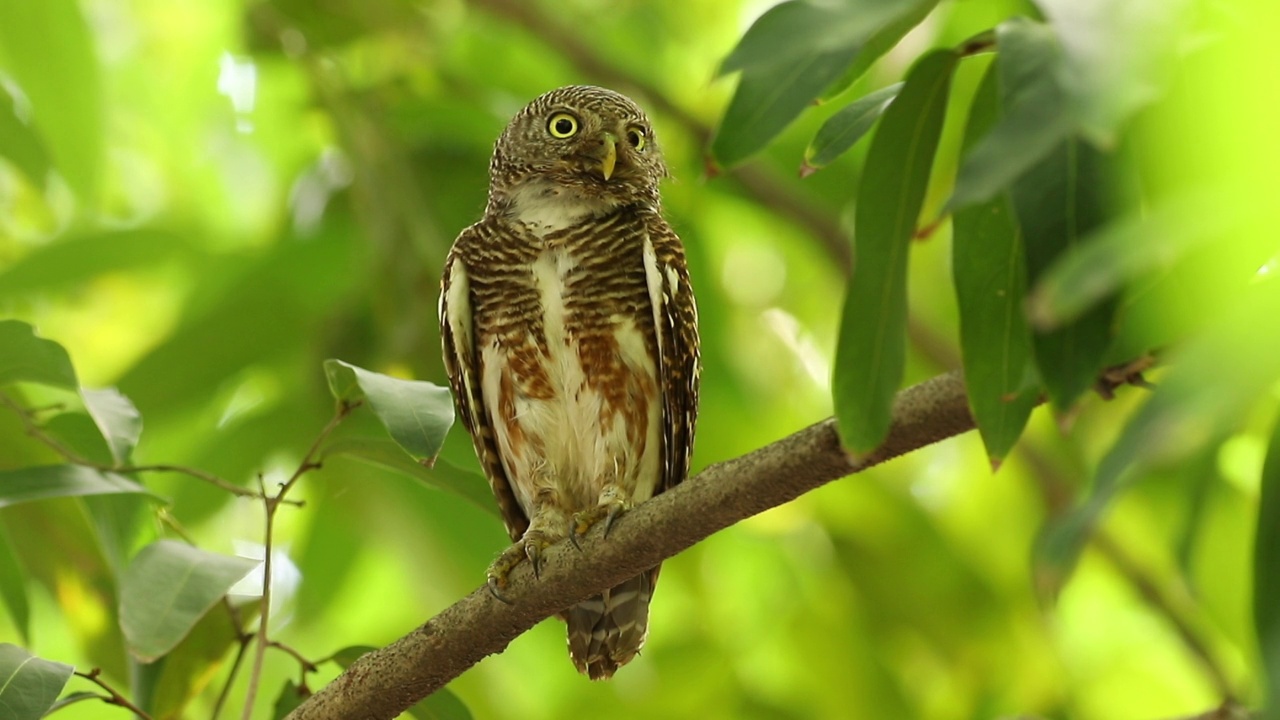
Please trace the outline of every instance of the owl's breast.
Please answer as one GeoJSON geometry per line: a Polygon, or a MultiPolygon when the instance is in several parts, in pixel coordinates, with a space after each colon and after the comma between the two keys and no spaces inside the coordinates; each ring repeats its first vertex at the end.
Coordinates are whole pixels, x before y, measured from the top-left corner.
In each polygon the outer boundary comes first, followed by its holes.
{"type": "Polygon", "coordinates": [[[655,339],[642,258],[625,252],[601,253],[584,243],[554,244],[538,253],[528,268],[526,291],[536,303],[538,332],[525,333],[522,343],[494,343],[482,348],[486,405],[497,411],[494,423],[517,497],[527,510],[534,481],[552,476],[570,505],[583,509],[594,505],[604,482],[620,483],[637,502],[651,496],[657,477],[661,413],[655,339]]]}

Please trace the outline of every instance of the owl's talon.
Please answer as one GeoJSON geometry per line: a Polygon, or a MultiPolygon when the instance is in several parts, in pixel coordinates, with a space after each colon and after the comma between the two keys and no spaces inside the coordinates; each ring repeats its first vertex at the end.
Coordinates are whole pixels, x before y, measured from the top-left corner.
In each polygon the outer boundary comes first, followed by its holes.
{"type": "Polygon", "coordinates": [[[605,524],[604,537],[607,538],[616,521],[629,507],[625,503],[619,502],[616,504],[610,505],[605,517],[605,524]]]}
{"type": "Polygon", "coordinates": [[[592,528],[602,520],[605,524],[604,536],[607,537],[618,517],[630,508],[630,504],[620,500],[615,500],[591,509],[575,514],[573,518],[573,530],[569,536],[574,545],[580,547],[580,539],[586,535],[592,528]]]}
{"type": "Polygon", "coordinates": [[[542,552],[542,547],[536,542],[524,542],[524,552],[531,566],[536,579],[540,579],[540,575],[544,559],[542,552]]]}
{"type": "Polygon", "coordinates": [[[493,598],[505,604],[511,605],[515,604],[511,600],[501,593],[499,588],[502,583],[499,578],[493,575],[489,575],[486,584],[489,591],[493,598]]]}

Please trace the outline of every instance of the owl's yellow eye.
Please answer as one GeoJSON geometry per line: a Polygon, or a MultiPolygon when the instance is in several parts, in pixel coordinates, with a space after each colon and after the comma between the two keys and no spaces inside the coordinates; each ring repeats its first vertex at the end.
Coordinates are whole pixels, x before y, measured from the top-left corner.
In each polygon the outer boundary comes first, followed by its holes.
{"type": "Polygon", "coordinates": [[[638,151],[644,149],[646,142],[646,134],[642,128],[634,127],[627,130],[627,138],[630,144],[638,151]]]}
{"type": "Polygon", "coordinates": [[[552,115],[549,120],[548,125],[548,130],[553,137],[560,138],[567,138],[572,136],[577,133],[579,126],[578,120],[572,115],[564,112],[560,112],[552,115]]]}

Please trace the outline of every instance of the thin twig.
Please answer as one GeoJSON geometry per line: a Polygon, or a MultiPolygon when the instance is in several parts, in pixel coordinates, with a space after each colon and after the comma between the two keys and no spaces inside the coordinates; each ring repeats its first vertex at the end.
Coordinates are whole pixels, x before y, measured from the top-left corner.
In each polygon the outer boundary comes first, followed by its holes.
{"type": "Polygon", "coordinates": [[[303,672],[304,680],[306,674],[319,671],[316,664],[309,660],[296,649],[288,645],[277,640],[270,640],[269,647],[280,650],[293,657],[299,664],[303,672]]]}
{"type": "Polygon", "coordinates": [[[228,698],[235,679],[246,655],[249,646],[255,636],[251,634],[242,634],[239,639],[239,643],[236,655],[225,682],[218,696],[213,709],[210,720],[217,720],[228,698]]]}
{"type": "MultiPolygon", "coordinates": [[[[102,471],[123,474],[133,474],[145,472],[171,472],[183,474],[206,482],[234,495],[245,497],[256,497],[256,493],[251,490],[237,486],[211,473],[194,468],[169,464],[158,464],[134,466],[114,465],[97,462],[86,458],[65,445],[48,433],[34,421],[33,416],[37,410],[30,410],[15,401],[6,394],[0,392],[0,402],[17,414],[27,435],[47,446],[70,463],[102,471]]],[[[39,410],[48,410],[51,406],[39,410]]]]}
{"type": "Polygon", "coordinates": [[[250,720],[258,691],[267,648],[273,644],[268,635],[270,614],[273,561],[272,554],[274,543],[274,520],[276,512],[280,505],[286,502],[285,496],[307,472],[321,467],[321,463],[316,457],[320,447],[339,424],[361,403],[342,400],[338,404],[333,416],[317,436],[302,458],[297,468],[286,482],[282,483],[274,496],[268,493],[263,476],[258,474],[259,493],[264,502],[264,543],[263,586],[259,624],[252,667],[241,720],[250,720]]]}
{"type": "Polygon", "coordinates": [[[100,678],[101,670],[95,667],[89,672],[74,671],[74,674],[92,682],[109,694],[109,697],[100,697],[107,704],[116,705],[132,712],[144,720],[152,720],[151,716],[124,697],[109,684],[100,678]]]}

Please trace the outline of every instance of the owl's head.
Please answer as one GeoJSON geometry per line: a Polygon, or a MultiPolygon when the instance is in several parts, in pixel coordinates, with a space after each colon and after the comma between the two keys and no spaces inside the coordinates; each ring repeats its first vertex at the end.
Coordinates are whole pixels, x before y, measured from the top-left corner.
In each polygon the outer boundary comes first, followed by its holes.
{"type": "Polygon", "coordinates": [[[668,174],[648,119],[635,103],[619,93],[593,86],[564,86],[534,99],[513,118],[497,141],[490,167],[490,206],[510,212],[514,206],[547,203],[577,204],[605,210],[620,206],[641,203],[658,204],[658,182],[668,174]]]}

